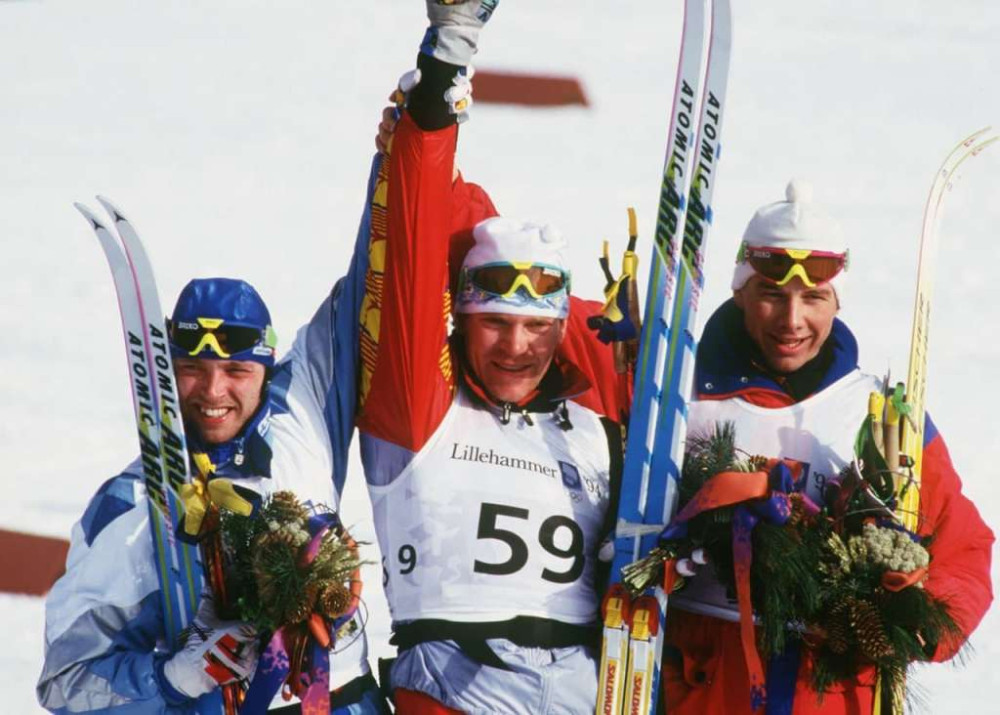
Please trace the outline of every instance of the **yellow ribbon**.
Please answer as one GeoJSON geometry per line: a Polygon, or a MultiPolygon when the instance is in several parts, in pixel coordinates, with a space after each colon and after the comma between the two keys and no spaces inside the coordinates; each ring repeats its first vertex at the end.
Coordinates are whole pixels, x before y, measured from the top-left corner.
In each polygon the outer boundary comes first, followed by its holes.
{"type": "Polygon", "coordinates": [[[196,536],[200,533],[203,521],[210,507],[223,508],[243,516],[249,516],[253,509],[252,503],[238,494],[231,480],[222,478],[208,479],[214,471],[214,466],[205,453],[193,453],[193,459],[200,473],[192,481],[181,486],[180,495],[185,511],[184,528],[187,535],[196,536]]]}

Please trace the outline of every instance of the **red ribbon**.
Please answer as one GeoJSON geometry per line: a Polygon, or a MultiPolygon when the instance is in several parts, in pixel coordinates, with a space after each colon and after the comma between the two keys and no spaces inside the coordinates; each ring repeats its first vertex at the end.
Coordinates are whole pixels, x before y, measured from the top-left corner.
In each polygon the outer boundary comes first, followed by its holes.
{"type": "Polygon", "coordinates": [[[928,570],[925,566],[908,573],[899,571],[886,571],[881,578],[881,585],[887,590],[893,592],[897,592],[922,581],[927,577],[928,570]]]}
{"type": "Polygon", "coordinates": [[[738,505],[733,522],[733,539],[734,573],[740,617],[741,644],[748,671],[751,688],[751,706],[755,711],[766,703],[765,675],[756,644],[750,584],[752,560],[751,531],[761,518],[783,523],[791,512],[787,492],[799,478],[803,465],[793,460],[770,459],[764,466],[767,471],[747,472],[721,472],[709,478],[675,518],[674,523],[684,523],[704,512],[723,507],[738,505]],[[780,484],[771,489],[771,475],[775,468],[787,467],[780,484]]]}

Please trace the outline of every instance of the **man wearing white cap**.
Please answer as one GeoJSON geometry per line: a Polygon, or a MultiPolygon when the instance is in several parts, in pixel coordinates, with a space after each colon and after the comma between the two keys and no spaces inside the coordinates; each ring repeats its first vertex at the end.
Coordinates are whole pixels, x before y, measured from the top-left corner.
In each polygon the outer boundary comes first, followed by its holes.
{"type": "Polygon", "coordinates": [[[430,2],[432,24],[417,64],[423,77],[412,91],[379,174],[372,207],[369,286],[362,311],[360,441],[383,565],[396,645],[400,651],[389,677],[399,713],[591,713],[596,701],[600,598],[604,583],[596,553],[605,534],[622,450],[621,413],[628,403],[609,348],[598,344],[586,331],[585,316],[601,310],[572,298],[563,238],[553,227],[499,217],[483,190],[452,176],[457,125],[444,94],[459,86],[490,2],[442,6],[430,2]]]}
{"type": "MultiPolygon", "coordinates": [[[[689,434],[707,434],[720,423],[734,423],[738,448],[749,454],[796,460],[809,465],[802,489],[816,504],[823,504],[823,485],[851,461],[856,433],[866,414],[869,392],[882,389],[880,380],[859,371],[857,342],[848,327],[835,317],[843,300],[848,261],[847,243],[837,223],[814,203],[810,186],[794,180],[786,189],[786,200],[764,206],[753,216],[744,235],[732,281],[733,299],[723,304],[707,322],[696,357],[695,400],[690,407],[689,434]]],[[[707,567],[670,599],[663,670],[668,713],[751,713],[751,677],[741,644],[738,606],[707,567]]],[[[991,601],[989,561],[993,536],[970,501],[965,498],[942,438],[928,417],[926,422],[921,493],[921,535],[934,534],[926,591],[948,602],[951,614],[965,636],[975,628],[991,601]]],[[[766,669],[767,713],[872,713],[875,675],[871,667],[863,668],[856,678],[842,681],[821,697],[810,689],[811,653],[794,647],[772,659],[766,669]]],[[[953,656],[964,639],[927,643],[927,658],[943,661],[953,656]]]]}

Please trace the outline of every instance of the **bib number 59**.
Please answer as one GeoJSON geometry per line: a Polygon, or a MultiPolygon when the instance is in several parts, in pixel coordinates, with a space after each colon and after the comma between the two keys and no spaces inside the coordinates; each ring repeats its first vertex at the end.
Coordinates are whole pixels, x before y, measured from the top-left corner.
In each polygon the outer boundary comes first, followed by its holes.
{"type": "MultiPolygon", "coordinates": [[[[526,566],[529,555],[529,546],[517,532],[499,525],[498,520],[502,518],[525,521],[529,518],[529,510],[521,508],[493,503],[482,503],[477,534],[477,539],[493,539],[503,542],[510,550],[510,556],[505,562],[491,563],[475,560],[474,572],[494,575],[507,575],[515,573],[526,566]]],[[[580,577],[585,567],[584,540],[582,529],[575,521],[563,515],[553,515],[542,521],[536,541],[546,552],[569,562],[567,570],[558,571],[547,568],[542,569],[541,578],[554,583],[571,583],[580,577]],[[557,544],[557,534],[562,531],[569,534],[569,544],[564,547],[557,544]]]]}

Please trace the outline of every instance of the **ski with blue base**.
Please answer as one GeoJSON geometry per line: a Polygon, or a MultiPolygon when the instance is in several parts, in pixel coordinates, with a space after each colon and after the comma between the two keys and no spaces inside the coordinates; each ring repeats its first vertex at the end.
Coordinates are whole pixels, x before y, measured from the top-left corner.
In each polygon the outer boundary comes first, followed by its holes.
{"type": "Polygon", "coordinates": [[[698,304],[704,282],[704,254],[713,216],[712,199],[721,149],[721,127],[727,85],[731,40],[730,0],[686,0],[684,25],[643,322],[615,533],[611,585],[602,605],[603,631],[597,712],[654,715],[659,697],[660,662],[668,594],[660,585],[633,596],[622,583],[622,568],[648,554],[657,544],[657,537],[674,514],[694,365],[698,304]]]}

